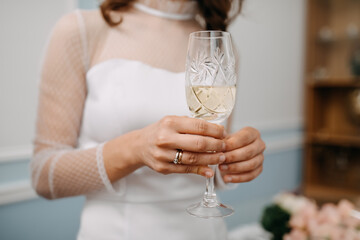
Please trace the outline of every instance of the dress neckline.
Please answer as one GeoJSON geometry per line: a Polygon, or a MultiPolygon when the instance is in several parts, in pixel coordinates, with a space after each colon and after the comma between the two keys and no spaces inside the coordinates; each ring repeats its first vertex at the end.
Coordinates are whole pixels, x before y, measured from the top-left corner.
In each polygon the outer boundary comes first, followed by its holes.
{"type": "Polygon", "coordinates": [[[197,2],[193,0],[138,0],[133,3],[134,7],[139,10],[148,14],[156,16],[173,20],[190,20],[194,18],[197,13],[197,2]]]}
{"type": "Polygon", "coordinates": [[[159,67],[156,67],[144,62],[137,60],[128,59],[122,58],[112,58],[105,60],[95,64],[89,68],[89,69],[86,73],[86,77],[87,79],[95,72],[100,68],[100,69],[105,66],[110,64],[122,64],[126,63],[131,64],[136,64],[144,67],[148,69],[151,69],[155,71],[159,71],[164,72],[169,74],[178,75],[185,75],[185,71],[178,72],[159,67]]]}

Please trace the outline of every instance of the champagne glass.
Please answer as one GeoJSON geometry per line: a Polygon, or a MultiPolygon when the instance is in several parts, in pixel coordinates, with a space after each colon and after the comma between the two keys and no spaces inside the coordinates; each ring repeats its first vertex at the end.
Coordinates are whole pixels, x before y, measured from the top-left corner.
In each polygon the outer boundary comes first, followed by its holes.
{"type": "MultiPolygon", "coordinates": [[[[226,120],[231,113],[235,103],[236,83],[235,59],[231,41],[231,37],[228,32],[218,31],[201,31],[192,33],[190,35],[187,55],[185,79],[187,104],[193,117],[201,119],[218,124],[226,120]]],[[[189,214],[197,217],[208,218],[223,217],[231,215],[234,211],[231,207],[223,204],[218,201],[214,188],[214,177],[206,178],[206,190],[202,201],[190,206],[186,209],[189,214]]],[[[211,168],[215,171],[218,165],[212,165],[211,168]]]]}

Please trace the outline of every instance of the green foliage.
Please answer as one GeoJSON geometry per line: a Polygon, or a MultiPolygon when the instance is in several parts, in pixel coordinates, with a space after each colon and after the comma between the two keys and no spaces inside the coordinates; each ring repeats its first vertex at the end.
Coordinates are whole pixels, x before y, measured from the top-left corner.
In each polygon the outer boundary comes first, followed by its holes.
{"type": "Polygon", "coordinates": [[[273,235],[273,240],[282,240],[283,236],[291,230],[289,226],[290,215],[288,212],[277,205],[273,204],[268,206],[264,209],[263,215],[261,221],[261,223],[264,229],[272,233],[273,235]]]}

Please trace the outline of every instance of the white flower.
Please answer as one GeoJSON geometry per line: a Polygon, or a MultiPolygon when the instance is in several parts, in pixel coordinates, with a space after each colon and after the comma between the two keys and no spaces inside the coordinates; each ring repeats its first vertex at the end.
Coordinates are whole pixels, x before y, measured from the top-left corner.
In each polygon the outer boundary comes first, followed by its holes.
{"type": "Polygon", "coordinates": [[[310,200],[306,198],[301,196],[297,196],[293,194],[289,193],[282,193],[280,194],[275,196],[274,201],[277,204],[282,208],[287,211],[292,215],[302,210],[307,206],[309,205],[310,200]]]}

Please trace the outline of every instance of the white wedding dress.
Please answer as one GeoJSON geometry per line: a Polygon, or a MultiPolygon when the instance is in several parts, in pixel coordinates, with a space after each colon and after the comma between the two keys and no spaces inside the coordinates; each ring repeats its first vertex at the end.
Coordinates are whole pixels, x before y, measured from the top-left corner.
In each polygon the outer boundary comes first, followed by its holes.
{"type": "MultiPolygon", "coordinates": [[[[165,11],[162,0],[156,9],[152,1],[138,1],[134,8],[124,15],[118,30],[108,27],[101,18],[100,13],[93,11],[72,13],[60,21],[55,28],[44,63],[44,67],[40,89],[39,107],[34,159],[31,164],[34,188],[42,195],[49,198],[57,198],[84,194],[87,198],[82,213],[78,240],[160,240],[164,239],[179,240],[223,240],[227,238],[226,228],[223,219],[201,219],[190,216],[185,210],[188,205],[200,201],[205,189],[205,178],[195,175],[178,174],[162,175],[147,167],[143,167],[114,183],[110,183],[105,171],[102,155],[103,143],[133,130],[142,128],[159,120],[166,115],[189,115],[185,97],[183,64],[185,58],[188,33],[197,29],[189,23],[189,16],[193,17],[195,3],[189,1],[184,8],[184,2],[168,1],[167,9],[173,9],[174,4],[180,4],[182,11],[165,11]],[[150,22],[160,25],[158,30],[161,35],[163,24],[167,24],[177,40],[159,43],[153,28],[149,33],[137,23],[150,22]],[[119,51],[112,51],[114,44],[122,46],[119,51]],[[177,27],[181,30],[171,30],[177,27]],[[132,29],[129,35],[127,29],[132,29]]],[[[225,185],[217,173],[217,186],[224,187],[225,185]]]]}
{"type": "MultiPolygon", "coordinates": [[[[78,239],[138,239],[170,239],[174,240],[187,239],[224,239],[226,233],[222,220],[208,220],[194,218],[185,212],[185,208],[191,204],[200,201],[204,192],[204,178],[199,176],[174,174],[170,175],[162,175],[146,167],[143,167],[114,184],[114,193],[104,191],[87,195],[87,200],[82,214],[80,231],[78,239]]],[[[157,121],[166,115],[188,115],[186,104],[184,82],[184,74],[170,72],[162,69],[158,69],[136,61],[120,59],[114,59],[99,64],[90,69],[87,75],[88,96],[85,105],[84,114],[79,143],[82,148],[90,148],[106,140],[135,129],[138,129],[157,121]]]]}

